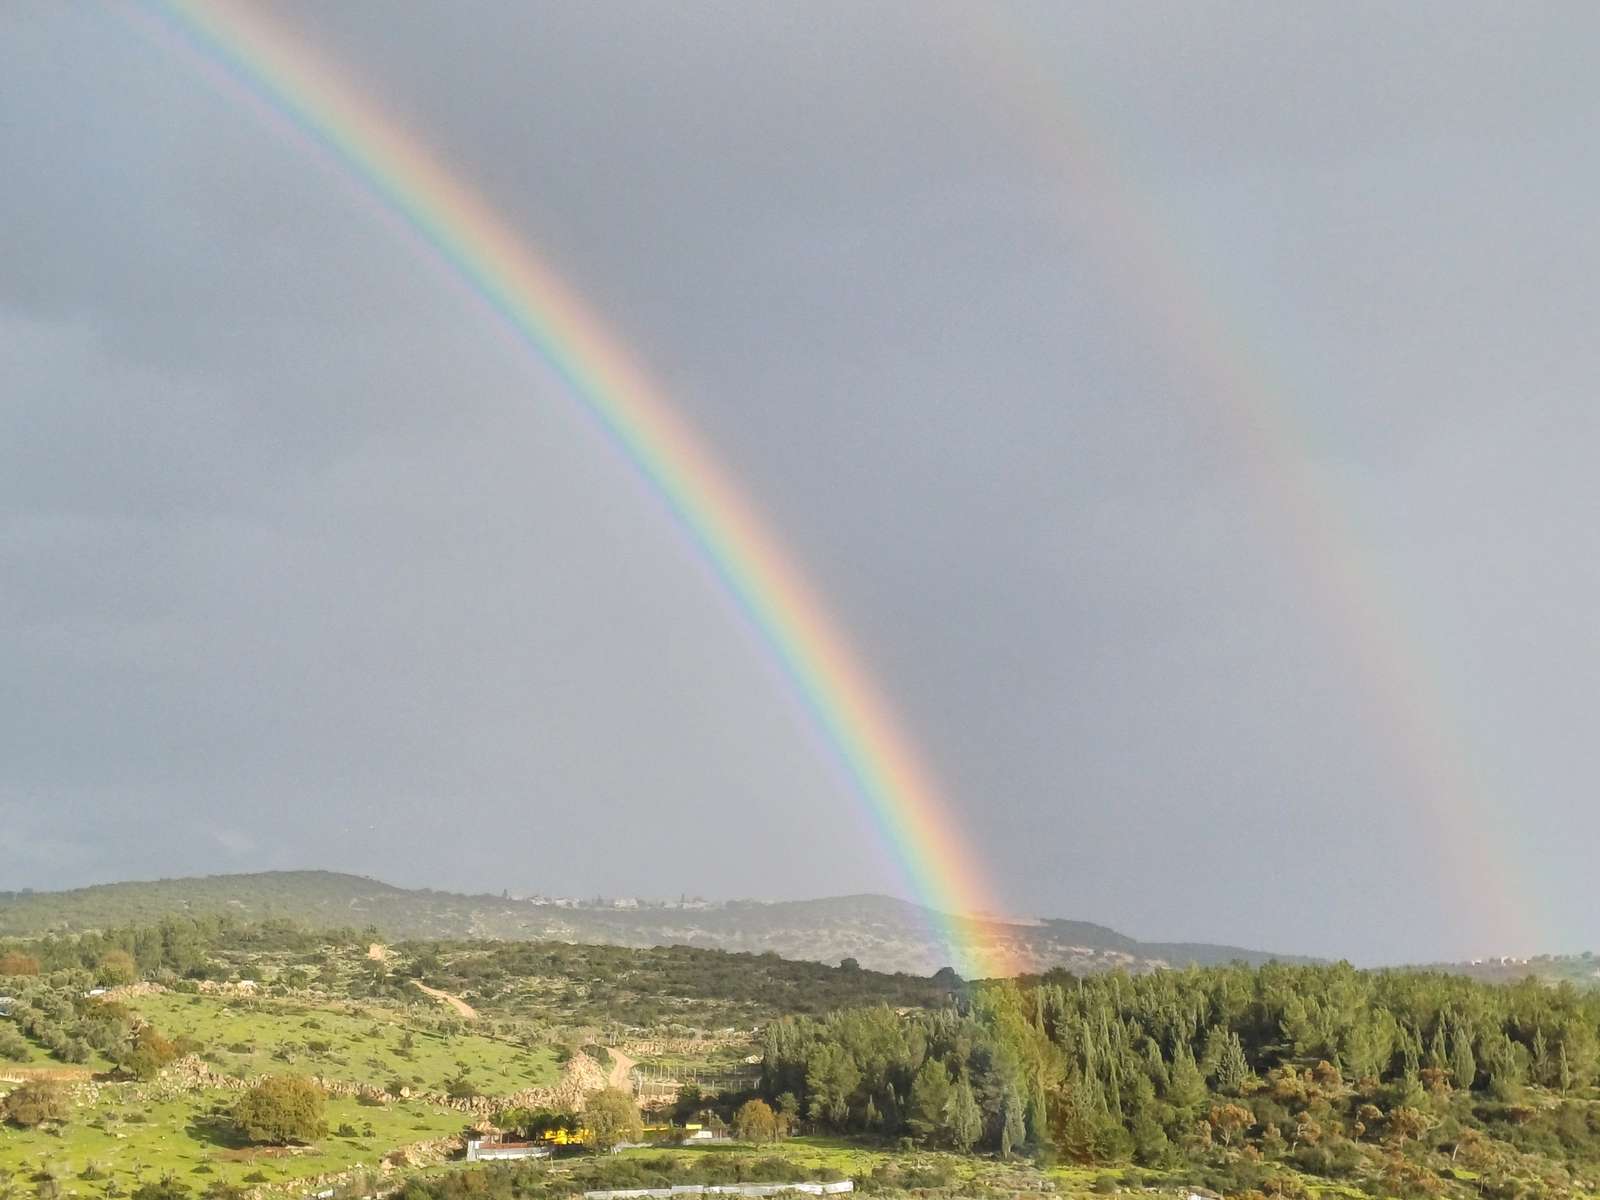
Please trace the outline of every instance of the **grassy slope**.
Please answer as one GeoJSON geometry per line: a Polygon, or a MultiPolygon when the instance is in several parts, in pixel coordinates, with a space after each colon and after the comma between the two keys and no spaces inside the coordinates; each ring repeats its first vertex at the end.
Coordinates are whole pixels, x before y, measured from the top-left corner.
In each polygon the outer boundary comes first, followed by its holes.
{"type": "Polygon", "coordinates": [[[331,1130],[345,1122],[359,1130],[372,1128],[372,1136],[342,1137],[331,1135],[303,1152],[290,1155],[242,1149],[210,1113],[213,1105],[232,1103],[232,1094],[197,1092],[159,1103],[137,1103],[130,1097],[130,1084],[102,1089],[100,1103],[76,1111],[60,1133],[4,1127],[0,1134],[0,1179],[25,1180],[48,1168],[82,1193],[100,1191],[106,1182],[84,1183],[74,1179],[92,1162],[127,1191],[138,1182],[156,1180],[169,1172],[199,1191],[218,1178],[237,1184],[254,1171],[274,1182],[308,1177],[364,1164],[375,1167],[387,1149],[456,1133],[463,1127],[462,1113],[403,1102],[385,1108],[361,1106],[352,1100],[330,1099],[326,1113],[331,1130]],[[91,1123],[99,1119],[109,1122],[105,1129],[91,1123]]]}
{"type": "Polygon", "coordinates": [[[465,1072],[481,1092],[495,1096],[555,1082],[559,1070],[549,1047],[531,1049],[468,1031],[450,1036],[402,1023],[397,1010],[342,1003],[315,1007],[292,1000],[238,1000],[212,996],[163,993],[135,998],[126,1003],[170,1037],[187,1034],[203,1045],[202,1055],[220,1070],[246,1075],[290,1071],[382,1084],[397,1076],[412,1084],[442,1091],[446,1081],[465,1072]],[[415,1044],[408,1058],[401,1050],[400,1040],[409,1027],[415,1044]],[[311,1051],[308,1042],[328,1043],[328,1050],[311,1051]]]}

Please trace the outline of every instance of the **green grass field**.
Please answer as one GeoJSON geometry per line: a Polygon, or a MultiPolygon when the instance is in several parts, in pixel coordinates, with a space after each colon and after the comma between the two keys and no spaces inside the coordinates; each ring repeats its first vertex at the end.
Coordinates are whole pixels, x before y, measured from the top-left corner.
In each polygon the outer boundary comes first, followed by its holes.
{"type": "Polygon", "coordinates": [[[127,1003],[169,1037],[188,1036],[202,1045],[201,1056],[222,1071],[246,1076],[290,1071],[385,1085],[397,1078],[414,1087],[443,1091],[447,1081],[465,1074],[483,1095],[501,1095],[554,1082],[559,1073],[554,1054],[548,1047],[531,1048],[470,1032],[449,1035],[404,1023],[402,1010],[340,1003],[316,1007],[290,1000],[245,1000],[206,995],[163,993],[132,999],[127,1003]],[[408,1030],[413,1043],[409,1053],[401,1045],[408,1030]]]}
{"type": "Polygon", "coordinates": [[[59,1132],[0,1126],[0,1179],[28,1180],[50,1173],[81,1195],[101,1195],[112,1180],[125,1192],[134,1184],[171,1174],[201,1192],[213,1180],[232,1182],[281,1182],[365,1165],[374,1166],[393,1148],[460,1132],[466,1122],[461,1113],[408,1101],[374,1108],[346,1099],[329,1099],[326,1120],[333,1131],[346,1124],[357,1132],[353,1137],[332,1133],[312,1147],[292,1152],[254,1149],[240,1145],[217,1110],[235,1101],[232,1092],[194,1092],[164,1103],[138,1104],[130,1100],[131,1084],[104,1088],[98,1105],[76,1109],[59,1132]]]}

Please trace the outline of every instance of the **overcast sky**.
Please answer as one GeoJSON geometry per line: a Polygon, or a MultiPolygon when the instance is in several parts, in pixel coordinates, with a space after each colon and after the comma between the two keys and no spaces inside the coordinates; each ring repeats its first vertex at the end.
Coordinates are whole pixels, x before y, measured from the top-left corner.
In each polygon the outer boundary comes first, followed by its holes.
{"type": "MultiPolygon", "coordinates": [[[[276,7],[281,19],[450,164],[587,300],[725,460],[836,611],[935,771],[1011,911],[1103,921],[1138,937],[1218,940],[1374,962],[1600,945],[1591,887],[1600,828],[1594,712],[1600,678],[1600,414],[1597,10],[1591,5],[1121,5],[373,3],[276,7]],[[1286,495],[1316,498],[1311,525],[1283,513],[1286,495]],[[1378,615],[1364,624],[1340,604],[1347,588],[1378,615]]],[[[58,887],[154,875],[320,866],[435,887],[564,893],[789,897],[907,889],[783,683],[673,523],[542,366],[522,353],[322,156],[110,9],[39,2],[0,7],[0,886],[58,887]]]]}

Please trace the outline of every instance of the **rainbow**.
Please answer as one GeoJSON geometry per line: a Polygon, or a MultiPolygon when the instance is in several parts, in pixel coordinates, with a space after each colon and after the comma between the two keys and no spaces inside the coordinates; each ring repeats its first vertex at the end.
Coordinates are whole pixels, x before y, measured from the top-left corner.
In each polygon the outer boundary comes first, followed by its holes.
{"type": "Polygon", "coordinates": [[[1373,736],[1405,778],[1428,828],[1429,843],[1417,846],[1416,870],[1441,879],[1441,901],[1470,918],[1472,935],[1492,953],[1533,952],[1550,923],[1532,899],[1537,870],[1515,844],[1513,805],[1496,795],[1483,751],[1472,743],[1447,691],[1441,666],[1427,657],[1421,619],[1408,616],[1348,501],[1313,470],[1315,438],[1295,409],[1296,390],[1266,352],[1267,338],[1247,335],[1239,310],[1210,282],[1131,165],[1132,136],[1113,136],[1115,127],[1074,90],[1064,64],[1050,61],[1039,49],[1050,40],[1041,31],[1022,27],[1018,10],[990,4],[966,9],[967,22],[957,34],[987,95],[998,98],[1020,141],[1051,173],[1096,235],[1092,241],[1124,299],[1165,339],[1173,358],[1191,369],[1197,395],[1217,398],[1203,415],[1222,418],[1238,464],[1260,498],[1259,511],[1308,587],[1325,607],[1324,621],[1365,684],[1373,736]]]}
{"type": "Polygon", "coordinates": [[[804,707],[826,737],[919,900],[939,917],[938,935],[958,972],[969,977],[1009,973],[1008,964],[982,950],[960,914],[1000,911],[972,851],[934,781],[839,627],[751,505],[680,416],[607,330],[475,190],[448,169],[412,134],[344,82],[305,42],[234,2],[152,0],[152,24],[208,68],[278,115],[339,165],[392,214],[518,338],[558,375],[681,524],[733,599],[775,655],[804,707]]]}

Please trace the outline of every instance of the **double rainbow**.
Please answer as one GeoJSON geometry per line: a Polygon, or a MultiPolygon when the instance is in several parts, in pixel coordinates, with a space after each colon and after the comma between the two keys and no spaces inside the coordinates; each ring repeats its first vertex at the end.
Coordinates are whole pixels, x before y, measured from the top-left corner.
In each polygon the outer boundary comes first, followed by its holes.
{"type": "Polygon", "coordinates": [[[516,337],[555,371],[682,524],[730,594],[771,648],[798,696],[833,748],[920,901],[935,914],[952,966],[967,976],[1007,973],[1008,964],[982,952],[960,914],[999,910],[954,817],[848,641],[754,509],[695,435],[614,338],[476,191],[448,170],[419,140],[352,89],[306,45],[249,8],[216,1],[172,0],[156,8],[163,27],[333,158],[455,274],[516,337]]]}

